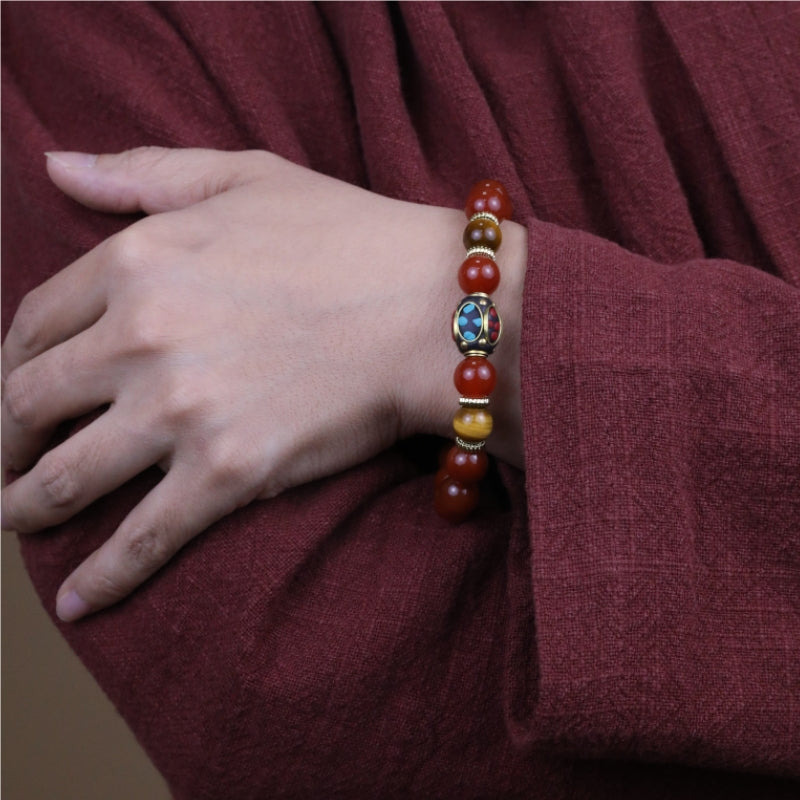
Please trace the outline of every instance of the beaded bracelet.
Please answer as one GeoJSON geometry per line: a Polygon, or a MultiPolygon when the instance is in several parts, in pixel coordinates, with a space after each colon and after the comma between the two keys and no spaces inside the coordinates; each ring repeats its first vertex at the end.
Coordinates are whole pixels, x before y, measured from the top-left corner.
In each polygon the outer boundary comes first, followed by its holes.
{"type": "Polygon", "coordinates": [[[455,370],[454,383],[460,394],[460,407],[454,416],[455,444],[447,453],[435,481],[435,509],[439,515],[452,522],[463,522],[476,507],[479,499],[478,484],[488,470],[488,458],[484,450],[485,440],[491,432],[493,421],[487,407],[496,382],[496,373],[488,358],[499,341],[502,331],[501,320],[490,294],[499,286],[500,275],[494,256],[502,241],[500,223],[513,214],[513,208],[504,186],[495,180],[484,180],[474,185],[468,195],[465,212],[469,221],[462,237],[468,255],[458,271],[458,283],[466,295],[459,304],[453,318],[453,338],[464,358],[455,370]]]}

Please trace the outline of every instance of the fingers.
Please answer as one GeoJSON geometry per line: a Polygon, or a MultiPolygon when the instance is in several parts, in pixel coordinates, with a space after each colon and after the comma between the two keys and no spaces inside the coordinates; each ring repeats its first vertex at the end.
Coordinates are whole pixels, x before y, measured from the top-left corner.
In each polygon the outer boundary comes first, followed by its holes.
{"type": "Polygon", "coordinates": [[[57,614],[63,621],[72,621],[113,604],[125,597],[163,566],[184,544],[218,519],[233,510],[235,506],[221,500],[218,492],[209,481],[197,481],[197,468],[186,462],[177,462],[162,480],[128,516],[107,542],[84,561],[65,581],[58,593],[57,614]]]}
{"type": "Polygon", "coordinates": [[[226,152],[203,149],[172,149],[157,147],[141,147],[116,154],[96,155],[62,152],[48,153],[47,168],[51,179],[65,193],[90,208],[117,213],[144,211],[150,214],[183,208],[235,187],[249,182],[264,174],[278,158],[261,151],[226,152]]]}
{"type": "MultiPolygon", "coordinates": [[[[260,151],[227,152],[199,149],[172,150],[164,148],[146,147],[97,157],[78,153],[48,153],[48,171],[51,178],[63,191],[89,207],[111,212],[129,212],[141,210],[151,213],[183,208],[274,171],[282,158],[260,151]]],[[[130,241],[130,237],[115,235],[29,293],[21,303],[3,347],[3,377],[29,359],[91,325],[104,313],[107,300],[107,267],[126,254],[120,242],[130,241]]]]}
{"type": "Polygon", "coordinates": [[[66,340],[95,323],[106,310],[106,281],[103,274],[106,246],[100,245],[80,258],[33,290],[24,297],[14,317],[2,349],[4,378],[20,365],[48,349],[66,340]]]}
{"type": "MultiPolygon", "coordinates": [[[[152,212],[181,208],[254,179],[278,158],[262,152],[221,152],[201,149],[171,150],[164,148],[139,148],[118,154],[95,156],[77,153],[49,153],[47,167],[51,178],[64,192],[87,205],[101,210],[123,212],[142,210],[152,212]]],[[[107,288],[103,268],[115,256],[114,243],[121,237],[112,237],[29,293],[22,301],[3,347],[3,376],[25,361],[91,325],[105,310],[107,288]]]]}
{"type": "Polygon", "coordinates": [[[165,446],[154,437],[150,440],[135,433],[128,414],[113,406],[109,411],[43,456],[33,469],[5,488],[2,498],[2,527],[22,533],[28,533],[57,524],[69,518],[95,500],[113,490],[158,461],[165,454],[165,446]]]}
{"type": "Polygon", "coordinates": [[[111,401],[114,397],[113,376],[107,367],[103,335],[100,324],[52,348],[23,364],[11,373],[5,383],[0,416],[3,431],[2,450],[3,463],[18,470],[25,469],[41,451],[57,425],[64,420],[76,418],[111,401]]]}

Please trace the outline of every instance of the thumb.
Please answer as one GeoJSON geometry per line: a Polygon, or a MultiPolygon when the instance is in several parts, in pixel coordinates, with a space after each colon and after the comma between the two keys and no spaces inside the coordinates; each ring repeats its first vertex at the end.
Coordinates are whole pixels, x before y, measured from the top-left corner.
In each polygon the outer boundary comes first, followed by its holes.
{"type": "Polygon", "coordinates": [[[245,151],[231,152],[206,149],[173,149],[158,147],[141,147],[115,154],[94,155],[74,152],[46,152],[48,174],[53,182],[65,193],[85,206],[106,212],[121,213],[143,211],[150,214],[179,209],[196,203],[234,187],[252,181],[264,172],[264,165],[269,154],[259,151],[245,151]]]}

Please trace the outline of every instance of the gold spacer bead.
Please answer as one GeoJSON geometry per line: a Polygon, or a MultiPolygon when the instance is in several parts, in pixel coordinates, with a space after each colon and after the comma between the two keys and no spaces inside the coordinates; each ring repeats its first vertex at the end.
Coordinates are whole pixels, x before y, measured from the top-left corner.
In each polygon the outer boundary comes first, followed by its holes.
{"type": "Polygon", "coordinates": [[[477,219],[486,219],[492,221],[495,225],[499,226],[501,224],[499,218],[490,212],[485,211],[483,212],[478,212],[471,216],[469,220],[471,222],[477,219]]]}
{"type": "Polygon", "coordinates": [[[477,255],[481,255],[486,256],[494,260],[496,256],[496,252],[490,248],[486,247],[477,246],[467,249],[466,253],[466,257],[469,257],[477,255]]]}
{"type": "Polygon", "coordinates": [[[463,439],[459,436],[455,436],[455,443],[461,448],[470,452],[475,452],[483,449],[485,445],[485,441],[468,441],[463,439]]]}
{"type": "Polygon", "coordinates": [[[488,406],[490,401],[489,397],[479,398],[474,398],[460,397],[459,402],[462,407],[484,408],[488,406]]]}

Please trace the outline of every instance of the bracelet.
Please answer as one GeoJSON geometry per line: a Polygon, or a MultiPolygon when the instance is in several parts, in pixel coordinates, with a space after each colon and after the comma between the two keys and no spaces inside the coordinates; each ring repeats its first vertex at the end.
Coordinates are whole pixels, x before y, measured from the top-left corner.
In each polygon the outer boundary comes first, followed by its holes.
{"type": "Polygon", "coordinates": [[[452,337],[464,358],[455,370],[454,383],[461,396],[459,409],[454,416],[455,444],[449,450],[436,477],[434,506],[439,515],[452,522],[464,521],[477,506],[479,499],[478,484],[488,470],[488,457],[484,451],[485,441],[491,432],[493,421],[487,407],[496,382],[495,370],[489,359],[502,334],[502,322],[490,295],[499,285],[500,273],[493,256],[503,240],[499,224],[513,214],[513,208],[504,186],[495,180],[483,180],[472,187],[464,210],[469,221],[462,237],[468,255],[458,271],[458,283],[466,295],[459,303],[453,318],[452,337]]]}

